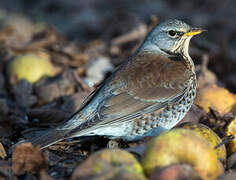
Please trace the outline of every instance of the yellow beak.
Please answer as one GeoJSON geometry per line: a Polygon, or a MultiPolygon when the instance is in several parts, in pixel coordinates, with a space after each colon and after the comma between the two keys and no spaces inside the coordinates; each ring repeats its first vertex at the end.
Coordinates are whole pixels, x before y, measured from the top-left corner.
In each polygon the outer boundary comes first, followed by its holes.
{"type": "Polygon", "coordinates": [[[188,32],[183,35],[186,36],[193,36],[201,33],[205,31],[207,31],[199,28],[194,28],[192,29],[188,32]]]}

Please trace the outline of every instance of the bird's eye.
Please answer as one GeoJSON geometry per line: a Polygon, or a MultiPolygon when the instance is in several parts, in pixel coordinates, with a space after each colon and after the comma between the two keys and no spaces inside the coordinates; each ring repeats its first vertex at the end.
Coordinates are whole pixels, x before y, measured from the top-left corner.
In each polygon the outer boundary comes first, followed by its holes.
{"type": "Polygon", "coordinates": [[[173,37],[177,34],[174,30],[170,30],[169,32],[168,30],[168,35],[172,37],[173,37]]]}

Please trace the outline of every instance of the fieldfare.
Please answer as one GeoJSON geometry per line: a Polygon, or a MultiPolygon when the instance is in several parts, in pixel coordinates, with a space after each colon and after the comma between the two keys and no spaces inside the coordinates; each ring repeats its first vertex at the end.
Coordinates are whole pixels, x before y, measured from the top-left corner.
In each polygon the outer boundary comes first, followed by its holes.
{"type": "Polygon", "coordinates": [[[146,136],[154,136],[165,130],[171,129],[183,118],[190,108],[196,94],[196,77],[194,64],[188,52],[190,39],[195,35],[199,34],[204,30],[197,28],[193,28],[182,21],[178,20],[169,20],[154,27],[135,54],[122,63],[95,91],[91,93],[83,103],[78,111],[57,127],[49,130],[31,142],[35,145],[39,145],[43,148],[67,138],[99,135],[113,139],[120,138],[129,141],[137,140],[146,136]]]}

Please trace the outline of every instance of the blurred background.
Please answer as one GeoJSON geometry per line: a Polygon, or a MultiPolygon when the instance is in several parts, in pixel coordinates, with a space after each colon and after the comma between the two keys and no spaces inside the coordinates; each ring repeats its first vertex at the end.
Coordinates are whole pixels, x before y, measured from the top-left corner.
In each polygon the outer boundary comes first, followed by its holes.
{"type": "MultiPolygon", "coordinates": [[[[232,0],[194,0],[190,1],[180,0],[112,0],[88,0],[84,1],[74,0],[37,0],[33,1],[27,0],[10,0],[6,1],[0,1],[0,21],[1,27],[8,25],[16,27],[22,36],[22,41],[26,41],[30,40],[33,33],[41,31],[49,27],[53,27],[62,35],[67,39],[83,45],[95,39],[109,44],[111,40],[122,35],[139,28],[144,28],[144,34],[155,24],[170,18],[177,18],[185,21],[193,26],[206,28],[209,31],[198,37],[193,41],[197,49],[191,49],[191,53],[195,58],[197,64],[201,63],[203,53],[209,55],[209,69],[216,73],[222,85],[230,89],[231,91],[236,92],[236,22],[236,1],[232,0]]],[[[141,33],[140,37],[136,37],[128,43],[122,43],[124,49],[129,51],[121,54],[129,55],[132,49],[137,43],[136,39],[141,41],[144,35],[141,33]]]]}

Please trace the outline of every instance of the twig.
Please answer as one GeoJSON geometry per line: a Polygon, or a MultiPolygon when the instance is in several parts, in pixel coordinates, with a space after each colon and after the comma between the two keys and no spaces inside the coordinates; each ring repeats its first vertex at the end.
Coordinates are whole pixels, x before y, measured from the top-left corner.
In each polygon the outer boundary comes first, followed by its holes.
{"type": "Polygon", "coordinates": [[[227,144],[232,141],[235,137],[232,135],[230,135],[228,136],[224,138],[223,138],[222,142],[215,146],[214,149],[216,149],[225,144],[227,144]]]}
{"type": "Polygon", "coordinates": [[[145,37],[147,33],[147,26],[144,24],[140,24],[138,27],[133,30],[132,31],[120,36],[113,39],[112,38],[111,44],[114,45],[119,45],[129,42],[145,37]]]}

